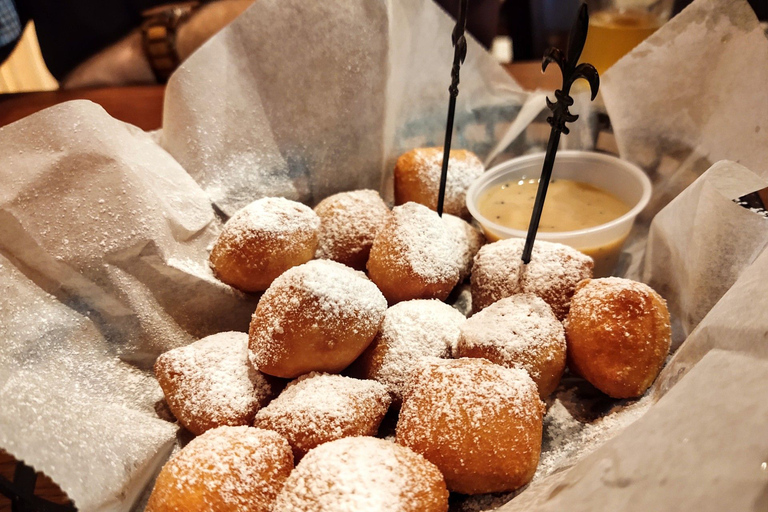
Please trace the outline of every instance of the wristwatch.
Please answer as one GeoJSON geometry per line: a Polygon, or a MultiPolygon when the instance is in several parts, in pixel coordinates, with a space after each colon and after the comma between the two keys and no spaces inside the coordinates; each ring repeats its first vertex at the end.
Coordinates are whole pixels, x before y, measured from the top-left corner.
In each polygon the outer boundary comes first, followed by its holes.
{"type": "Polygon", "coordinates": [[[190,18],[193,12],[200,6],[201,2],[197,1],[161,5],[141,12],[144,19],[141,28],[143,49],[158,83],[166,83],[170,76],[180,63],[176,45],[176,38],[179,27],[190,18]]]}

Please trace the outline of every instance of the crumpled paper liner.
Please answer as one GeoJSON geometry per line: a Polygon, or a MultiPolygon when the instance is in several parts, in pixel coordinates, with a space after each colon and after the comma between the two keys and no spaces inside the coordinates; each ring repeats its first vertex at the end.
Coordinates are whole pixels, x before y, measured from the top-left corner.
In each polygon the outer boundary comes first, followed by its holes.
{"type": "Polygon", "coordinates": [[[676,349],[736,281],[740,275],[768,245],[768,223],[766,219],[734,203],[733,199],[768,186],[768,180],[761,179],[743,166],[729,161],[721,161],[712,166],[702,177],[678,196],[656,216],[650,228],[643,280],[666,298],[673,316],[676,320],[672,351],[676,349]]]}
{"type": "Polygon", "coordinates": [[[0,446],[17,458],[36,468],[40,468],[73,497],[77,497],[80,510],[124,510],[135,500],[173,448],[177,426],[156,418],[153,404],[163,396],[158,384],[150,375],[118,360],[94,323],[87,317],[64,305],[30,281],[0,254],[0,405],[0,446]]]}
{"type": "Polygon", "coordinates": [[[100,107],[88,102],[70,102],[24,119],[0,130],[0,181],[0,249],[36,283],[71,308],[89,315],[123,359],[147,368],[161,352],[222,330],[247,328],[247,318],[256,301],[215,280],[207,264],[207,249],[221,229],[205,194],[183,169],[145,133],[110,117],[100,107]]]}
{"type": "Polygon", "coordinates": [[[621,156],[645,169],[653,182],[654,190],[650,205],[643,213],[642,219],[649,220],[666,204],[715,162],[725,159],[735,161],[762,175],[768,174],[768,103],[764,92],[768,77],[768,47],[765,34],[749,4],[744,0],[697,0],[609,69],[602,78],[601,91],[610,117],[621,156]]]}
{"type": "Polygon", "coordinates": [[[177,427],[157,418],[153,406],[163,396],[155,379],[146,371],[160,353],[221,330],[245,330],[256,301],[216,281],[207,265],[207,249],[221,227],[204,192],[175,161],[144,132],[111,118],[103,109],[89,102],[70,102],[52,108],[0,129],[0,299],[0,447],[54,479],[82,510],[128,510],[172,448],[177,427]]]}

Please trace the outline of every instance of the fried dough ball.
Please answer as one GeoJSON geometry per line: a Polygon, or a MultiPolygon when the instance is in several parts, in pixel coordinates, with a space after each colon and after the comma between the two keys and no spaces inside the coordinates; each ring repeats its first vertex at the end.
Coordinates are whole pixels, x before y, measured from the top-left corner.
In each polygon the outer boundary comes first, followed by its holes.
{"type": "Polygon", "coordinates": [[[171,350],[161,355],[154,364],[154,371],[170,409],[181,425],[197,436],[212,428],[226,425],[230,426],[249,425],[258,409],[266,405],[273,395],[272,385],[263,374],[253,368],[248,359],[248,334],[239,332],[225,332],[208,336],[189,345],[171,350]]]}
{"type": "Polygon", "coordinates": [[[378,334],[371,344],[349,369],[351,375],[367,379],[373,379],[382,383],[393,397],[395,405],[400,405],[408,381],[411,373],[425,357],[449,358],[453,347],[459,338],[459,327],[467,320],[461,313],[449,305],[437,300],[422,300],[403,301],[391,307],[386,312],[378,334]]]}
{"type": "MultiPolygon", "coordinates": [[[[397,160],[394,172],[395,201],[398,206],[410,201],[422,204],[436,211],[444,150],[441,146],[430,148],[418,148],[401,155],[397,160]]],[[[466,193],[471,183],[485,171],[483,164],[474,153],[464,150],[451,150],[450,152],[444,200],[444,212],[467,218],[469,214],[466,204],[466,193]]]]}
{"type": "Polygon", "coordinates": [[[421,454],[440,469],[444,476],[449,490],[466,494],[476,494],[512,491],[531,481],[538,464],[542,439],[544,405],[539,398],[535,383],[525,370],[500,366],[483,359],[463,358],[454,360],[433,359],[414,373],[401,410],[396,430],[396,441],[421,454]]]}
{"type": "Polygon", "coordinates": [[[370,343],[377,333],[387,307],[387,301],[376,286],[363,273],[331,260],[314,260],[289,270],[276,279],[260,300],[250,325],[250,347],[252,361],[263,373],[279,377],[292,378],[313,371],[338,373],[355,360],[370,343]]]}
{"type": "Polygon", "coordinates": [[[146,512],[267,512],[271,511],[277,495],[294,467],[291,451],[287,441],[274,432],[250,427],[220,427],[209,431],[193,440],[165,464],[158,476],[146,507],[146,512]]]}
{"type": "Polygon", "coordinates": [[[282,512],[332,512],[349,511],[382,512],[446,512],[448,508],[448,493],[442,476],[437,468],[421,456],[407,448],[388,441],[371,437],[349,437],[321,445],[308,453],[289,477],[277,499],[275,510],[282,512]]]}
{"type": "Polygon", "coordinates": [[[471,278],[473,310],[476,312],[503,298],[520,293],[533,293],[548,303],[559,320],[564,320],[568,312],[571,298],[578,283],[584,279],[591,278],[594,264],[593,259],[566,245],[542,241],[536,241],[533,248],[531,260],[527,266],[523,264],[521,258],[525,243],[523,239],[512,238],[485,245],[478,252],[473,265],[471,278]]]}
{"type": "Polygon", "coordinates": [[[394,207],[385,224],[376,236],[370,254],[367,267],[370,278],[379,287],[390,304],[406,300],[435,298],[445,300],[458,282],[460,273],[458,247],[455,237],[442,220],[435,212],[422,205],[415,203],[394,207]]]}
{"type": "Polygon", "coordinates": [[[451,232],[454,234],[458,248],[456,252],[460,271],[459,282],[463,282],[470,275],[475,255],[486,242],[485,237],[482,232],[467,222],[458,217],[448,214],[444,214],[442,218],[451,232]]]}
{"type": "Polygon", "coordinates": [[[549,305],[540,298],[532,294],[519,294],[499,300],[468,319],[462,326],[454,357],[465,357],[484,358],[494,363],[510,368],[522,368],[528,372],[536,384],[541,398],[549,396],[556,388],[562,376],[566,362],[566,343],[563,325],[555,316],[549,305]]]}
{"type": "Polygon", "coordinates": [[[642,396],[657,377],[669,352],[671,340],[670,316],[664,299],[645,284],[622,278],[606,278],[583,281],[577,288],[565,326],[568,349],[568,366],[601,391],[614,398],[630,398],[642,396]]]}
{"type": "Polygon", "coordinates": [[[294,458],[297,462],[312,448],[337,439],[354,436],[375,436],[391,402],[385,387],[378,382],[328,374],[309,373],[290,383],[278,397],[256,414],[254,426],[275,431],[287,439],[293,450],[294,458]]]}
{"type": "Polygon", "coordinates": [[[270,197],[257,200],[238,211],[226,223],[214,245],[210,255],[210,263],[215,276],[225,283],[245,292],[265,291],[274,279],[291,267],[304,263],[312,259],[316,250],[320,225],[320,219],[310,208],[300,203],[279,197],[270,197]]]}
{"type": "Polygon", "coordinates": [[[321,221],[318,245],[315,257],[319,259],[329,259],[342,263],[358,270],[364,270],[375,236],[386,220],[389,210],[377,191],[371,190],[359,190],[335,194],[321,201],[314,209],[321,221]]]}

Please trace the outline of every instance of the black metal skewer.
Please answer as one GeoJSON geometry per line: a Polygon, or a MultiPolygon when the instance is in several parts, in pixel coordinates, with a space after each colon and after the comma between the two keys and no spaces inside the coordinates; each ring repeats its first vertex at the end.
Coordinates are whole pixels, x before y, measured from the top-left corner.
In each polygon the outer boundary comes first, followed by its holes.
{"type": "Polygon", "coordinates": [[[451,72],[452,81],[449,89],[450,95],[442,165],[437,206],[437,214],[442,217],[450,151],[453,130],[456,101],[459,92],[458,87],[460,79],[460,66],[464,62],[467,51],[467,45],[465,36],[466,20],[468,0],[460,0],[460,8],[457,22],[452,33],[452,42],[455,49],[454,54],[453,64],[451,72]]]}
{"type": "Polygon", "coordinates": [[[576,21],[570,32],[566,56],[557,48],[551,48],[545,53],[542,63],[542,73],[552,61],[561,68],[563,82],[562,89],[555,91],[556,103],[547,98],[547,106],[554,114],[546,119],[552,127],[534,206],[522,257],[524,264],[529,263],[545,200],[561,135],[570,133],[565,123],[576,121],[579,116],[570,113],[569,108],[575,102],[569,94],[572,85],[579,77],[587,80],[590,86],[592,101],[596,97],[599,87],[599,75],[593,65],[586,63],[578,64],[587,37],[589,18],[587,5],[582,3],[576,21]]]}

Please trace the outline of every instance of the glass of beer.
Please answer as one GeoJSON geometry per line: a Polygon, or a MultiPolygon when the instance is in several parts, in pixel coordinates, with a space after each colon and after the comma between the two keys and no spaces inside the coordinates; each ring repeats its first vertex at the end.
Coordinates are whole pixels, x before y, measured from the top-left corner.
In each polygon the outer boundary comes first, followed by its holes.
{"type": "Polygon", "coordinates": [[[594,65],[601,75],[617,61],[655,31],[669,19],[673,8],[674,0],[586,0],[590,11],[589,32],[581,58],[581,62],[588,62],[594,65]]]}

